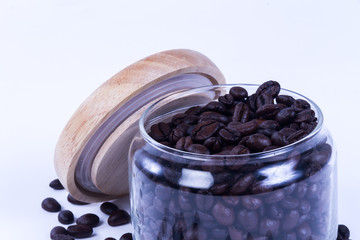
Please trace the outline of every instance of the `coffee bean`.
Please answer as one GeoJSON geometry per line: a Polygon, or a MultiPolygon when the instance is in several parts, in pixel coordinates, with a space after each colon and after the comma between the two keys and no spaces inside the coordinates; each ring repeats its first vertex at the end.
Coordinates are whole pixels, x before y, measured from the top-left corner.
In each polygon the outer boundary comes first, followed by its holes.
{"type": "Polygon", "coordinates": [[[190,152],[200,154],[210,154],[210,152],[204,145],[198,144],[192,144],[186,149],[190,152]]]}
{"type": "Polygon", "coordinates": [[[224,226],[229,226],[233,224],[235,220],[235,214],[232,208],[229,207],[219,202],[215,204],[212,209],[212,213],[218,223],[224,226]]]}
{"type": "Polygon", "coordinates": [[[200,211],[206,211],[210,209],[213,205],[214,204],[214,200],[211,194],[212,193],[206,192],[202,193],[196,194],[195,198],[195,202],[197,207],[200,211]]]}
{"type": "Polygon", "coordinates": [[[273,104],[274,102],[272,96],[266,93],[262,93],[264,94],[259,94],[256,100],[256,106],[259,111],[259,108],[265,105],[275,105],[273,104]]]}
{"type": "Polygon", "coordinates": [[[103,202],[100,206],[100,210],[104,213],[108,215],[109,215],[113,212],[117,210],[118,210],[117,204],[116,206],[114,203],[110,202],[103,202]]]}
{"type": "Polygon", "coordinates": [[[216,137],[208,137],[204,142],[204,146],[212,153],[216,153],[220,152],[222,148],[222,144],[220,140],[220,138],[216,137]]]}
{"type": "Polygon", "coordinates": [[[196,107],[191,107],[184,112],[185,115],[199,115],[202,111],[202,107],[198,106],[194,106],[196,107]]]}
{"type": "Polygon", "coordinates": [[[265,136],[266,135],[256,133],[256,134],[251,135],[247,141],[246,142],[246,146],[253,152],[259,152],[263,151],[264,148],[272,145],[271,139],[265,136]]]}
{"type": "Polygon", "coordinates": [[[209,111],[221,113],[226,113],[226,109],[225,105],[220,102],[212,101],[214,102],[210,102],[202,108],[204,112],[209,111]]]}
{"type": "Polygon", "coordinates": [[[209,111],[207,111],[200,114],[200,120],[203,119],[204,121],[208,121],[211,120],[223,123],[225,123],[225,124],[229,122],[229,118],[225,115],[217,112],[209,111]]]}
{"type": "Polygon", "coordinates": [[[305,100],[301,99],[297,99],[291,106],[296,112],[300,112],[304,110],[309,109],[311,108],[310,104],[305,100]]]}
{"type": "Polygon", "coordinates": [[[274,219],[280,220],[281,219],[284,217],[284,213],[283,208],[282,208],[278,205],[277,204],[273,204],[268,207],[268,213],[271,218],[274,219]]]}
{"type": "Polygon", "coordinates": [[[285,108],[279,111],[276,116],[276,120],[279,124],[284,125],[290,123],[294,120],[294,118],[298,116],[299,114],[297,116],[295,110],[289,107],[287,108],[285,108]]]}
{"type": "Polygon", "coordinates": [[[41,207],[45,210],[49,212],[59,212],[61,210],[61,206],[56,199],[50,197],[45,199],[42,202],[41,207]]]}
{"type": "Polygon", "coordinates": [[[265,82],[259,86],[256,92],[256,94],[260,95],[264,93],[266,93],[270,95],[271,97],[276,98],[278,95],[280,91],[280,84],[278,82],[274,81],[269,81],[265,82]]]}
{"type": "Polygon", "coordinates": [[[251,173],[249,173],[239,178],[233,185],[230,190],[231,192],[232,193],[237,195],[242,193],[248,190],[249,187],[253,184],[255,180],[255,176],[251,173]]]}
{"type": "Polygon", "coordinates": [[[86,205],[90,203],[83,202],[76,199],[71,195],[69,193],[67,197],[68,202],[69,202],[75,205],[86,205]]]}
{"type": "Polygon", "coordinates": [[[182,137],[186,136],[188,128],[190,127],[190,125],[186,123],[181,123],[174,128],[169,135],[169,142],[173,144],[177,144],[175,143],[182,137]]]}
{"type": "MultiPolygon", "coordinates": [[[[298,123],[303,122],[309,122],[313,121],[315,117],[315,113],[314,111],[310,109],[307,109],[297,113],[295,118],[294,121],[294,122],[298,123]]],[[[295,113],[295,110],[294,111],[295,113]]]]}
{"type": "Polygon", "coordinates": [[[310,238],[312,233],[311,229],[308,224],[304,222],[305,223],[303,223],[299,226],[297,228],[297,236],[301,239],[308,239],[310,238]]]}
{"type": "Polygon", "coordinates": [[[241,198],[242,204],[246,209],[251,210],[255,210],[261,207],[262,205],[262,200],[260,198],[249,196],[244,196],[241,198]]]}
{"type": "Polygon", "coordinates": [[[229,92],[230,95],[236,100],[243,100],[248,97],[248,93],[247,90],[241,87],[237,86],[238,87],[232,87],[229,92]]]}
{"type": "Polygon", "coordinates": [[[236,133],[240,136],[245,136],[250,135],[256,132],[257,128],[257,123],[254,121],[250,121],[245,123],[235,122],[231,122],[227,125],[227,129],[234,133],[235,135],[236,133]]]}
{"type": "Polygon", "coordinates": [[[350,235],[350,231],[349,231],[348,227],[342,224],[339,224],[338,227],[338,231],[337,240],[345,240],[349,239],[350,235]]]}
{"type": "Polygon", "coordinates": [[[297,226],[300,216],[299,212],[296,210],[290,210],[289,212],[285,214],[284,219],[282,222],[282,230],[286,232],[288,232],[292,230],[297,226]]]}
{"type": "Polygon", "coordinates": [[[60,226],[56,226],[53,228],[52,229],[50,233],[50,238],[53,239],[54,239],[56,235],[68,235],[68,233],[66,229],[64,227],[60,226]]]}
{"type": "Polygon", "coordinates": [[[234,110],[233,116],[232,117],[232,121],[235,122],[239,122],[244,123],[248,121],[250,117],[250,110],[248,106],[242,102],[236,104],[234,110]]]}
{"type": "Polygon", "coordinates": [[[58,217],[58,221],[63,224],[70,224],[74,222],[74,217],[73,213],[69,210],[63,210],[59,212],[58,217]]]}
{"type": "Polygon", "coordinates": [[[59,235],[55,235],[52,239],[53,240],[73,240],[75,239],[71,236],[70,235],[58,234],[59,235]]]}
{"type": "Polygon", "coordinates": [[[202,122],[198,124],[193,128],[192,133],[193,137],[195,141],[202,142],[215,134],[219,128],[219,123],[215,121],[211,120],[203,122],[202,122]]]}
{"type": "Polygon", "coordinates": [[[117,239],[110,237],[108,237],[103,240],[115,240],[117,239]]]}
{"type": "Polygon", "coordinates": [[[54,179],[54,180],[50,182],[49,186],[54,189],[56,190],[60,190],[64,189],[64,188],[60,181],[58,180],[60,179],[54,179]]]}
{"type": "Polygon", "coordinates": [[[150,136],[156,140],[157,141],[163,141],[167,140],[168,137],[171,131],[171,129],[166,123],[162,122],[160,122],[160,123],[152,125],[151,128],[150,136]]]}
{"type": "Polygon", "coordinates": [[[283,104],[289,107],[293,106],[292,105],[295,101],[295,100],[292,96],[284,95],[278,95],[276,98],[276,102],[279,103],[283,104]]]}
{"type": "Polygon", "coordinates": [[[234,102],[234,97],[230,94],[225,94],[224,96],[220,96],[218,100],[220,102],[226,106],[231,106],[234,102]]]}
{"type": "Polygon", "coordinates": [[[127,233],[123,234],[120,238],[120,240],[132,240],[133,238],[131,233],[127,233]]]}
{"type": "Polygon", "coordinates": [[[92,227],[91,227],[87,225],[72,225],[68,227],[67,230],[69,234],[70,235],[76,238],[87,238],[91,236],[92,236],[93,231],[92,227]]]}
{"type": "Polygon", "coordinates": [[[219,133],[220,139],[225,142],[231,144],[236,144],[240,139],[240,134],[237,134],[230,130],[226,128],[224,128],[219,131],[219,133]]]}
{"type": "Polygon", "coordinates": [[[262,218],[259,225],[259,233],[262,235],[277,235],[279,231],[280,223],[280,221],[279,220],[275,220],[268,218],[262,218]]]}
{"type": "Polygon", "coordinates": [[[274,119],[279,112],[283,109],[283,106],[279,104],[265,104],[259,107],[258,108],[256,112],[256,116],[257,116],[264,119],[274,119]]]}
{"type": "Polygon", "coordinates": [[[249,211],[244,209],[239,211],[237,217],[238,221],[244,230],[250,232],[256,229],[258,225],[259,219],[257,211],[249,211]]]}
{"type": "Polygon", "coordinates": [[[97,226],[98,226],[99,222],[100,222],[100,218],[95,214],[91,213],[88,213],[83,215],[78,218],[77,217],[76,223],[79,225],[87,225],[93,228],[97,226]]]}
{"type": "Polygon", "coordinates": [[[108,224],[111,226],[118,226],[126,224],[130,222],[130,215],[125,211],[120,209],[111,213],[111,214],[108,219],[108,224]]]}

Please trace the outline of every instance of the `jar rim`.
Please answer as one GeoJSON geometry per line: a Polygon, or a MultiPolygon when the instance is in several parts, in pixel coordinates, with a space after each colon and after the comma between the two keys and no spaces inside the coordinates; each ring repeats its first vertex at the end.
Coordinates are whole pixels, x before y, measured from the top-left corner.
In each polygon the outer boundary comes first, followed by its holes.
{"type": "Polygon", "coordinates": [[[139,120],[139,131],[144,140],[153,147],[162,152],[171,155],[192,160],[205,161],[210,161],[224,158],[225,157],[229,158],[240,157],[249,157],[259,159],[264,159],[289,152],[299,145],[304,143],[318,134],[322,127],[324,119],[320,107],[313,101],[307,97],[294,91],[283,88],[280,89],[280,92],[286,92],[296,96],[296,97],[301,98],[309,102],[313,111],[314,109],[317,119],[317,125],[307,136],[293,143],[271,150],[261,152],[237,155],[220,155],[212,154],[214,155],[194,153],[176,149],[162,144],[151,137],[147,132],[145,128],[145,123],[149,114],[158,105],[170,98],[175,99],[206,91],[213,89],[229,88],[237,86],[244,87],[259,87],[259,84],[250,84],[241,83],[237,84],[226,84],[205,86],[177,91],[160,99],[151,105],[144,111],[139,120]]]}

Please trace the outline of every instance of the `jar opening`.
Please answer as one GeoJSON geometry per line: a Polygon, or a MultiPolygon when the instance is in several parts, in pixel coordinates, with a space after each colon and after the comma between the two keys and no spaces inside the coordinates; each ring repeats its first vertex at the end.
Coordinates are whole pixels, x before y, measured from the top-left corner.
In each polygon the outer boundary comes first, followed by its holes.
{"type": "Polygon", "coordinates": [[[315,102],[308,98],[296,92],[282,88],[281,87],[280,94],[289,95],[297,99],[302,99],[307,101],[311,105],[311,109],[315,112],[315,116],[317,119],[317,125],[307,136],[293,143],[274,149],[261,152],[238,155],[214,155],[194,153],[176,149],[165,145],[155,140],[149,135],[147,131],[152,123],[164,119],[163,116],[167,114],[174,115],[174,111],[178,111],[184,109],[197,105],[203,101],[203,104],[213,101],[222,93],[228,93],[230,88],[237,86],[243,87],[250,92],[260,86],[256,84],[224,84],[226,85],[221,85],[200,87],[179,91],[163,98],[151,105],[142,115],[139,121],[139,127],[140,133],[144,140],[151,146],[161,152],[178,157],[194,160],[205,161],[209,161],[221,159],[225,157],[229,158],[236,157],[249,157],[259,159],[263,159],[270,158],[291,151],[296,147],[308,141],[318,134],[323,125],[323,115],[321,110],[315,102]],[[178,108],[176,106],[179,102],[183,102],[190,98],[189,105],[178,108]],[[156,113],[162,113],[159,115],[156,113]]]}

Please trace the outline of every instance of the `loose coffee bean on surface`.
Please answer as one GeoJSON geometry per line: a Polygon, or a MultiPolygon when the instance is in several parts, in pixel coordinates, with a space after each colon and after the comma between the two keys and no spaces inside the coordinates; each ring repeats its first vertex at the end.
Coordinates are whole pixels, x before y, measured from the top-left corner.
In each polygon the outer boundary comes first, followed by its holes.
{"type": "Polygon", "coordinates": [[[337,240],[346,240],[350,238],[350,232],[347,226],[343,225],[344,224],[339,224],[338,227],[338,231],[337,240]]]}
{"type": "Polygon", "coordinates": [[[91,236],[92,236],[93,231],[92,227],[91,227],[87,225],[72,225],[68,227],[67,230],[69,234],[70,235],[76,238],[87,238],[91,236]]]}
{"type": "Polygon", "coordinates": [[[132,240],[133,238],[131,233],[127,233],[123,234],[120,238],[120,240],[132,240]]]}
{"type": "Polygon", "coordinates": [[[103,240],[115,240],[117,239],[110,237],[108,237],[103,240]]]}
{"type": "Polygon", "coordinates": [[[100,210],[104,213],[108,215],[109,215],[113,212],[117,210],[118,210],[117,204],[116,206],[114,203],[110,202],[103,202],[100,206],[100,210]]]}
{"type": "Polygon", "coordinates": [[[100,218],[95,214],[91,213],[86,213],[88,214],[85,214],[76,219],[76,224],[81,225],[87,225],[93,228],[97,226],[98,226],[99,222],[100,222],[100,218]]]}
{"type": "Polygon", "coordinates": [[[120,209],[111,213],[111,214],[108,219],[108,224],[111,226],[118,226],[123,225],[129,223],[131,219],[130,220],[130,215],[125,211],[121,209],[120,209]]]}
{"type": "Polygon", "coordinates": [[[56,190],[60,190],[64,189],[64,188],[60,181],[58,180],[60,179],[54,179],[54,180],[50,182],[49,186],[54,189],[56,190]]]}
{"type": "Polygon", "coordinates": [[[75,205],[86,205],[90,203],[83,202],[76,199],[72,196],[69,194],[68,193],[67,199],[69,202],[75,205]]]}
{"type": "Polygon", "coordinates": [[[63,224],[70,224],[74,222],[74,217],[73,213],[69,210],[63,210],[59,212],[58,217],[58,221],[63,224]]]}
{"type": "Polygon", "coordinates": [[[48,198],[47,198],[43,200],[41,205],[43,209],[49,212],[59,212],[61,210],[61,206],[56,199],[50,197],[48,198]]]}
{"type": "Polygon", "coordinates": [[[73,237],[69,235],[67,235],[59,234],[55,236],[51,239],[54,240],[74,240],[74,237],[73,237]]]}
{"type": "Polygon", "coordinates": [[[55,238],[56,235],[68,235],[68,233],[67,231],[64,227],[60,226],[55,226],[51,231],[50,233],[50,237],[51,239],[55,238]]]}

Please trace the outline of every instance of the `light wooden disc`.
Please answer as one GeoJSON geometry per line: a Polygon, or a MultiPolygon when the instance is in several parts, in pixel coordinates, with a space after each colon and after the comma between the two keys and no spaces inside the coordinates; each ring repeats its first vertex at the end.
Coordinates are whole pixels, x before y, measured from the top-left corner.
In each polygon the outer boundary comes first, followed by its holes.
{"type": "Polygon", "coordinates": [[[225,80],[222,74],[212,61],[200,53],[190,50],[180,49],[178,50],[171,50],[155,54],[141,60],[125,68],[103,84],[90,95],[80,106],[68,122],[60,136],[55,151],[55,168],[59,179],[72,196],[81,201],[90,202],[104,201],[117,198],[128,193],[128,156],[129,146],[134,136],[138,131],[138,120],[145,109],[151,104],[162,97],[179,90],[209,85],[224,84],[225,80]]]}

